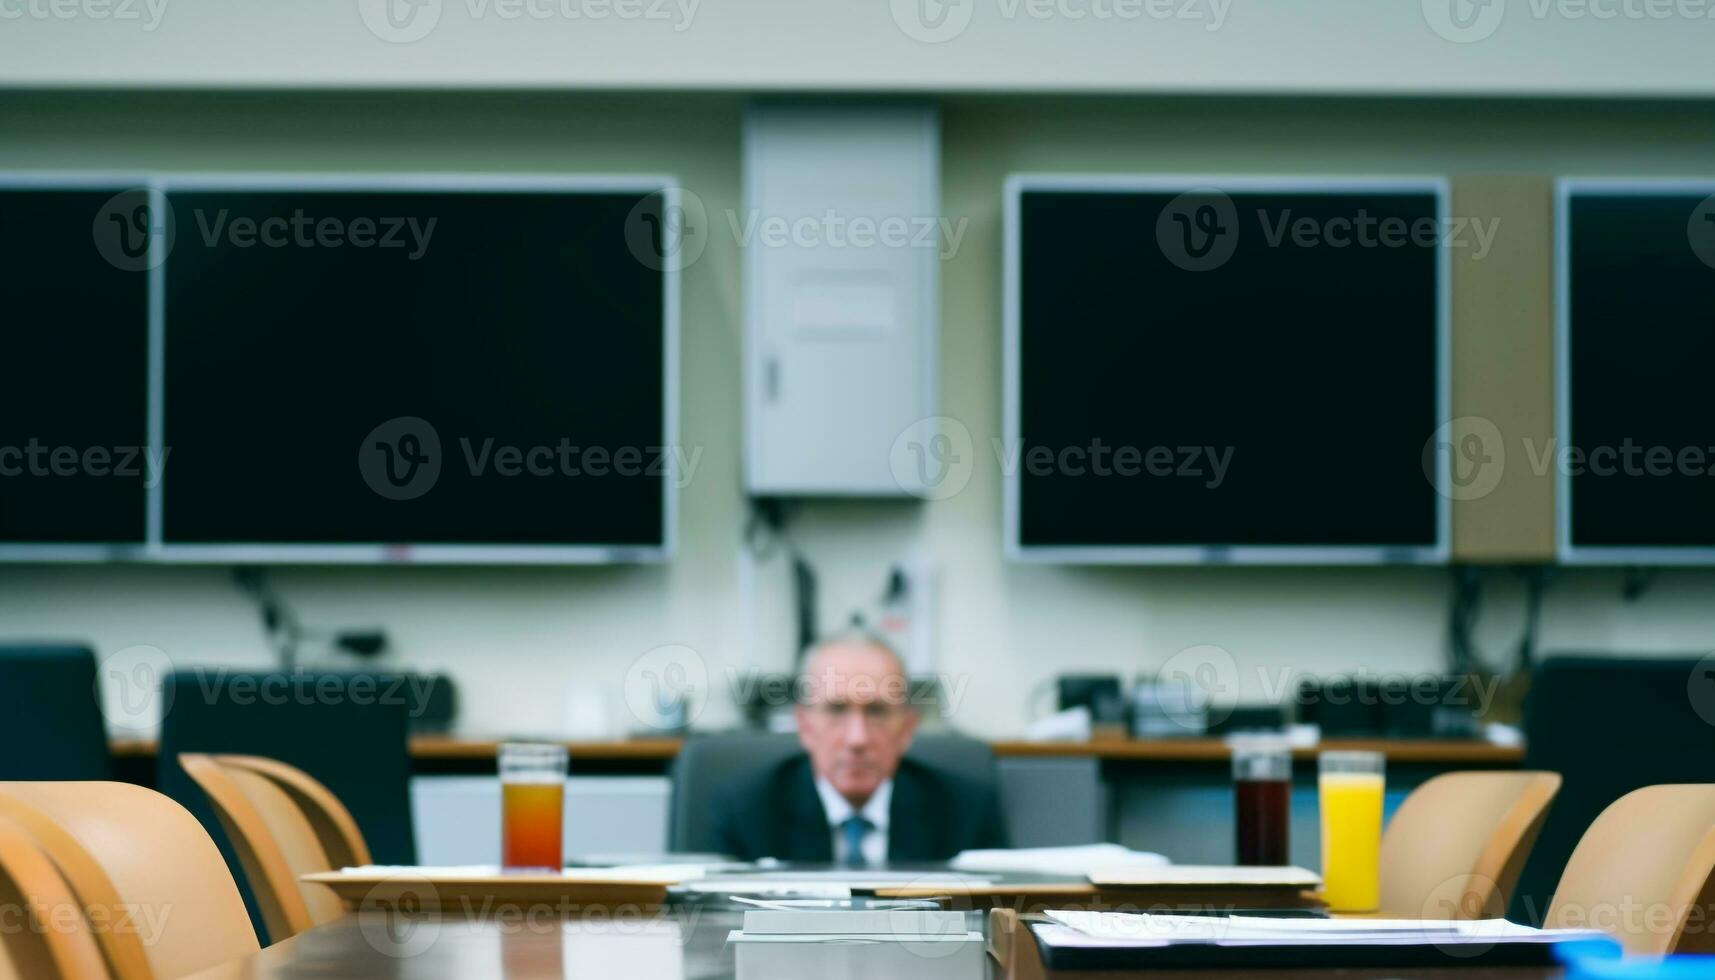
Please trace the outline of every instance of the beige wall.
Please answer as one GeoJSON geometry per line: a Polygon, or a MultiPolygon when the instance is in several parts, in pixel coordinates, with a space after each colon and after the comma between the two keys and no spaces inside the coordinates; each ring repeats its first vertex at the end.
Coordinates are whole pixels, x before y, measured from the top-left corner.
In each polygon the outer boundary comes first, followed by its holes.
{"type": "Polygon", "coordinates": [[[1502,0],[1483,5],[1472,30],[1454,30],[1448,13],[1471,7],[1455,0],[708,0],[423,0],[419,15],[388,24],[385,7],[410,9],[402,0],[282,3],[277,0],[8,0],[0,6],[0,86],[363,87],[904,91],[1045,91],[1153,93],[1711,95],[1715,84],[1707,62],[1713,6],[1706,0],[1502,0]]]}
{"type": "MultiPolygon", "coordinates": [[[[823,618],[831,625],[879,591],[887,563],[905,554],[931,554],[941,565],[941,667],[968,685],[955,722],[986,735],[1011,734],[1025,722],[1032,692],[1059,671],[1099,669],[1150,673],[1185,648],[1214,643],[1233,655],[1243,696],[1257,696],[1287,671],[1434,670],[1443,654],[1449,573],[1444,569],[1071,568],[1010,566],[1001,560],[999,468],[988,447],[1000,424],[1000,190],[1006,173],[1027,170],[1321,173],[1707,173],[1715,168],[1715,111],[1704,104],[1040,98],[954,99],[944,106],[943,211],[970,229],[943,269],[942,410],[972,431],[980,462],[964,492],[943,503],[825,503],[804,508],[795,529],[803,550],[824,572],[823,618]]],[[[405,666],[452,671],[459,679],[470,731],[544,730],[557,723],[562,686],[582,682],[607,689],[616,717],[629,722],[616,693],[634,659],[661,644],[687,644],[703,657],[718,685],[729,667],[786,665],[791,634],[784,562],[776,558],[747,573],[739,545],[739,247],[720,232],[685,276],[681,435],[705,452],[694,482],[681,494],[680,556],[667,567],[542,569],[312,568],[280,570],[277,585],[312,624],[385,625],[405,666]]],[[[388,95],[37,95],[0,99],[0,169],[403,170],[675,173],[705,201],[718,233],[738,199],[738,98],[726,96],[388,95]]],[[[0,636],[67,634],[90,637],[105,654],[137,644],[158,646],[179,663],[266,661],[254,614],[222,568],[0,566],[0,636]]],[[[1638,603],[1621,602],[1616,572],[1558,571],[1544,611],[1543,643],[1550,648],[1705,651],[1715,645],[1715,573],[1670,570],[1638,603]]],[[[1503,571],[1480,625],[1482,645],[1497,657],[1516,635],[1522,611],[1515,580],[1503,571]]],[[[1316,457],[1315,420],[1307,420],[1306,479],[1326,479],[1335,463],[1316,457]]],[[[702,719],[717,724],[733,715],[721,692],[702,719]]],[[[1212,398],[1222,396],[1219,366],[1188,366],[1208,373],[1212,398]]]]}

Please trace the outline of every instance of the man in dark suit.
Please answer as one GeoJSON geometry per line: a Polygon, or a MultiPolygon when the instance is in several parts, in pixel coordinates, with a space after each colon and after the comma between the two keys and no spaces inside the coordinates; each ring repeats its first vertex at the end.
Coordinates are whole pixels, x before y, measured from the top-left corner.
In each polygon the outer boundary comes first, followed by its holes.
{"type": "Polygon", "coordinates": [[[796,716],[803,754],[729,786],[715,797],[710,816],[720,851],[748,860],[769,857],[798,862],[835,862],[857,867],[887,863],[944,861],[963,850],[1007,846],[998,803],[988,785],[963,775],[930,768],[904,757],[919,723],[903,665],[896,654],[874,638],[854,634],[820,644],[805,661],[796,716]]]}

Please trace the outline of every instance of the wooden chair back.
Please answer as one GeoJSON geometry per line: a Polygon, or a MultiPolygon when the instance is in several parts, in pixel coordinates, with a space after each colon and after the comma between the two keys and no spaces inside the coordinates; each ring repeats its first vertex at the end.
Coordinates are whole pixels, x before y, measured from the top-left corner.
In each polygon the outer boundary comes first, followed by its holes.
{"type": "Polygon", "coordinates": [[[251,755],[222,754],[215,757],[224,767],[244,769],[266,777],[279,786],[297,804],[311,824],[334,868],[372,865],[374,861],[357,822],[338,797],[323,784],[302,770],[277,760],[251,755]]]}
{"type": "Polygon", "coordinates": [[[1516,883],[1562,782],[1558,774],[1547,772],[1502,772],[1474,771],[1441,774],[1418,786],[1396,811],[1383,836],[1381,855],[1381,910],[1395,917],[1467,920],[1503,918],[1516,883]]]}
{"type": "Polygon", "coordinates": [[[0,980],[106,980],[111,977],[83,909],[50,858],[30,834],[10,819],[0,817],[0,908],[8,909],[7,926],[0,934],[0,980]]]}
{"type": "Polygon", "coordinates": [[[336,896],[324,887],[299,881],[303,874],[328,871],[336,868],[312,822],[292,796],[275,781],[251,768],[227,763],[228,757],[185,752],[178,757],[181,765],[210,800],[238,858],[255,897],[271,942],[279,941],[341,916],[344,909],[336,896]]]}
{"type": "Polygon", "coordinates": [[[1634,954],[1715,953],[1715,784],[1675,784],[1646,787],[1626,794],[1606,808],[1582,836],[1563,873],[1544,922],[1549,927],[1596,928],[1610,933],[1634,954]]]}
{"type": "Polygon", "coordinates": [[[53,782],[0,782],[0,812],[28,833],[52,860],[90,922],[111,976],[117,980],[152,980],[181,977],[255,953],[259,947],[240,893],[213,840],[189,812],[166,796],[140,786],[114,782],[57,781],[53,782]]]}

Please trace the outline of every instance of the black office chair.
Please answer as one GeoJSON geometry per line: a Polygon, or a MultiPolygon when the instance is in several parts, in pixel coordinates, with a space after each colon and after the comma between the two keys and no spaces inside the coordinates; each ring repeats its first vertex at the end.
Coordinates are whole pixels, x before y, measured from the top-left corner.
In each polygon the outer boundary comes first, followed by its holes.
{"type": "Polygon", "coordinates": [[[158,751],[156,788],[189,809],[214,838],[240,886],[261,936],[267,934],[235,853],[206,795],[180,766],[177,756],[185,752],[251,754],[275,759],[303,770],[331,790],[353,815],[377,864],[413,864],[416,854],[409,796],[408,689],[397,674],[256,672],[207,668],[174,670],[163,682],[164,713],[158,751]]]}
{"type": "MultiPolygon", "coordinates": [[[[803,751],[795,734],[727,733],[693,737],[684,744],[670,768],[671,791],[669,811],[668,846],[671,852],[707,853],[718,850],[718,844],[709,837],[709,824],[699,816],[708,812],[716,787],[778,765],[803,751]]],[[[988,744],[962,736],[946,734],[920,734],[914,739],[906,756],[928,767],[954,773],[979,782],[998,799],[996,759],[988,744]]]]}
{"type": "Polygon", "coordinates": [[[95,656],[88,646],[46,642],[0,644],[0,743],[8,747],[0,756],[0,780],[104,780],[114,778],[100,703],[95,656]]]}
{"type": "Polygon", "coordinates": [[[1715,783],[1715,676],[1701,676],[1700,658],[1556,656],[1543,661],[1535,670],[1525,710],[1526,769],[1559,772],[1565,780],[1517,885],[1508,918],[1533,925],[1540,924],[1564,869],[1581,836],[1608,805],[1636,788],[1665,783],[1715,783]]]}

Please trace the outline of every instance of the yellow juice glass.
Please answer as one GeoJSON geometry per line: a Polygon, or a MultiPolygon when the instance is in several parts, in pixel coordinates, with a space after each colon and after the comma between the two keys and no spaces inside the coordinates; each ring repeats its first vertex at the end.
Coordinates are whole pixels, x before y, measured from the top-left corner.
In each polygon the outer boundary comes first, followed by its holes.
{"type": "Polygon", "coordinates": [[[1319,787],[1324,893],[1331,912],[1375,912],[1379,906],[1379,854],[1382,829],[1385,780],[1384,756],[1373,752],[1323,752],[1319,758],[1319,787]]]}

